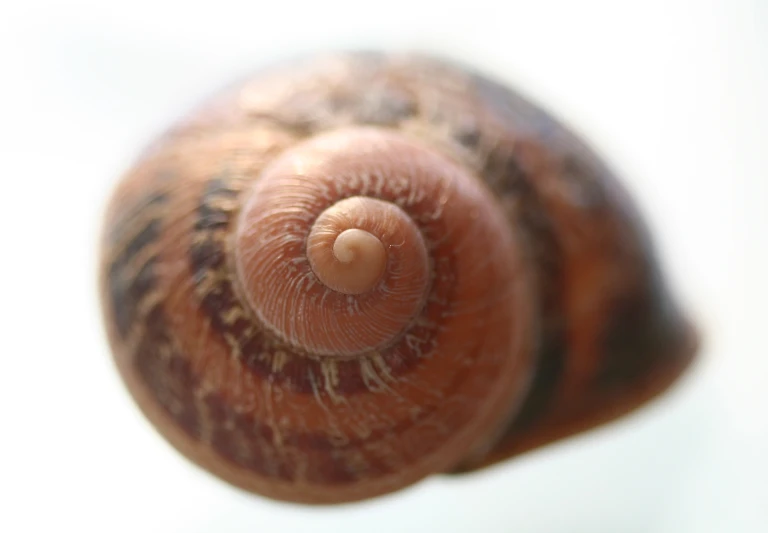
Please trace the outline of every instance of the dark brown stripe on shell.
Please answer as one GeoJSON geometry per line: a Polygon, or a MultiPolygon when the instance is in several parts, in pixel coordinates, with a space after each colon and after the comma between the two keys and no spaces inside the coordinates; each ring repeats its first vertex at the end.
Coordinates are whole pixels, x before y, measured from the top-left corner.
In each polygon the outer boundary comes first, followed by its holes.
{"type": "Polygon", "coordinates": [[[386,431],[373,431],[364,438],[346,436],[342,443],[323,433],[308,433],[281,431],[279,437],[272,428],[251,415],[235,412],[219,394],[210,391],[202,395],[199,380],[190,367],[187,357],[180,354],[169,333],[168,325],[161,306],[156,306],[146,317],[146,327],[135,353],[134,363],[144,382],[166,414],[174,420],[191,438],[208,444],[225,460],[263,476],[288,481],[298,480],[327,485],[352,483],[359,479],[390,475],[400,466],[385,453],[391,445],[381,446],[382,442],[408,430],[430,416],[430,410],[424,409],[418,416],[406,419],[386,431]]]}
{"type": "Polygon", "coordinates": [[[521,167],[512,149],[499,146],[489,153],[481,174],[500,199],[502,204],[508,203],[514,206],[515,212],[510,218],[517,218],[523,242],[528,253],[530,265],[534,265],[539,303],[540,340],[535,359],[532,379],[529,390],[518,412],[509,425],[505,433],[506,438],[531,426],[546,415],[555,398],[560,383],[564,377],[567,348],[565,336],[566,318],[562,312],[563,253],[557,240],[553,226],[531,182],[531,177],[527,176],[521,167]]]}
{"type": "Polygon", "coordinates": [[[506,431],[503,438],[507,438],[532,426],[546,414],[554,399],[557,391],[557,387],[565,371],[565,361],[566,351],[565,338],[561,327],[556,330],[545,332],[537,355],[530,389],[519,411],[506,431]]]}
{"type": "Polygon", "coordinates": [[[108,267],[106,280],[108,299],[119,335],[125,339],[129,336],[134,325],[142,320],[140,308],[141,304],[156,287],[154,272],[157,261],[156,254],[147,254],[143,252],[155,243],[160,235],[160,222],[155,208],[167,202],[167,195],[157,194],[149,197],[137,207],[133,209],[115,225],[109,237],[108,245],[115,246],[133,232],[134,234],[121,249],[112,250],[114,258],[108,267]]]}
{"type": "Polygon", "coordinates": [[[108,278],[109,295],[113,314],[119,334],[124,338],[128,337],[134,324],[140,320],[139,311],[140,304],[156,287],[156,280],[153,273],[157,260],[153,258],[144,264],[135,276],[127,276],[124,271],[125,265],[121,263],[114,263],[109,271],[108,278]]]}
{"type": "Polygon", "coordinates": [[[662,284],[662,279],[653,262],[647,262],[642,281],[635,291],[614,303],[606,318],[601,348],[604,355],[599,371],[595,378],[595,386],[604,391],[620,390],[650,378],[653,373],[660,370],[666,364],[676,364],[673,357],[677,355],[687,356],[687,352],[679,350],[680,336],[685,330],[670,302],[662,284]]]}
{"type": "Polygon", "coordinates": [[[143,217],[150,213],[151,218],[155,218],[155,211],[167,203],[168,197],[168,193],[157,192],[147,196],[131,208],[115,222],[114,222],[108,235],[108,244],[112,246],[117,246],[122,239],[139,224],[143,217]]]}

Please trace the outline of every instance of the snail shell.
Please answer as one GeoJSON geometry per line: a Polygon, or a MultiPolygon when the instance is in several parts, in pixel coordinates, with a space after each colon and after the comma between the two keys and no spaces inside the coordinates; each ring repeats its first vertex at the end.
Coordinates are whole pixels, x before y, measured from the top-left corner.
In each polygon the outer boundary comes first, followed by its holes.
{"type": "Polygon", "coordinates": [[[307,503],[348,502],[393,492],[432,474],[471,471],[619,417],[667,388],[690,362],[696,347],[695,334],[669,297],[638,214],[608,168],[584,144],[537,107],[502,86],[463,67],[423,56],[352,53],[307,59],[267,69],[216,96],[154,143],[118,185],[105,217],[100,280],[107,331],[120,374],[143,412],[172,444],[193,461],[231,483],[272,498],[307,503]]]}

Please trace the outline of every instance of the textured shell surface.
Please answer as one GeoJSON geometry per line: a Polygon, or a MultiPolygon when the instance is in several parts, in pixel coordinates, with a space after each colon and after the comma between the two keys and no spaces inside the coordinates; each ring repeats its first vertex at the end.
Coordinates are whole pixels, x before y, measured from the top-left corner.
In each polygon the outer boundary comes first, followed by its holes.
{"type": "MultiPolygon", "coordinates": [[[[278,499],[310,503],[354,501],[391,492],[433,474],[472,471],[619,417],[665,390],[690,363],[696,344],[694,333],[670,297],[639,214],[609,167],[561,123],[515,92],[463,66],[418,54],[333,53],[265,68],[216,95],[154,142],[118,184],[107,210],[102,243],[100,287],[110,342],[119,371],[139,406],[164,437],[190,459],[237,486],[278,499]],[[385,132],[387,154],[402,154],[397,179],[377,171],[350,173],[338,187],[329,186],[314,211],[300,214],[309,226],[328,203],[359,194],[391,202],[412,218],[428,251],[428,285],[412,319],[388,342],[351,353],[314,353],[267,327],[254,310],[238,272],[238,225],[260,179],[289,156],[293,170],[316,161],[300,152],[317,138],[347,132],[385,132]],[[467,208],[441,209],[459,200],[411,187],[432,159],[471,185],[455,185],[469,197],[467,208]],[[482,209],[503,235],[471,230],[482,209]],[[463,294],[491,294],[496,277],[505,280],[497,296],[468,304],[463,294]]],[[[312,272],[301,258],[287,257],[275,275],[312,272]]],[[[300,305],[287,311],[291,320],[313,324],[300,305]]],[[[354,296],[339,296],[331,310],[358,304],[354,296]]],[[[300,280],[317,283],[308,273],[300,280]]]]}

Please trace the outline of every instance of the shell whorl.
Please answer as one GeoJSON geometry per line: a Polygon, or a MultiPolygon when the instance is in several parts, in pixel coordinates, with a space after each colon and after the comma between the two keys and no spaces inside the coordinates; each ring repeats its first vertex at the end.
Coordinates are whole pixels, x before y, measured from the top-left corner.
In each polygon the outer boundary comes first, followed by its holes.
{"type": "MultiPolygon", "coordinates": [[[[533,302],[515,235],[486,186],[463,167],[415,138],[376,128],[352,127],[318,135],[287,150],[261,172],[248,192],[235,229],[234,255],[241,293],[260,323],[292,349],[294,357],[357,358],[384,362],[385,389],[397,397],[415,386],[419,388],[418,411],[434,401],[447,404],[457,400],[469,406],[475,394],[487,394],[482,409],[474,414],[479,433],[492,432],[522,390],[533,328],[533,302]],[[490,370],[483,380],[462,380],[461,369],[472,367],[480,375],[490,370]],[[338,257],[340,247],[360,247],[346,252],[359,255],[347,263],[338,257]],[[390,367],[418,365],[403,377],[390,374],[390,367]],[[338,242],[351,232],[356,244],[338,242]]],[[[473,439],[445,434],[431,437],[453,451],[428,458],[450,464],[471,451],[473,439]]],[[[372,403],[392,406],[385,393],[372,403]]],[[[445,425],[446,430],[461,419],[460,415],[445,425]]]]}
{"type": "MultiPolygon", "coordinates": [[[[508,301],[522,274],[509,267],[516,262],[513,237],[491,198],[476,179],[454,163],[417,142],[394,133],[364,128],[350,128],[318,136],[293,148],[264,170],[254,185],[239,219],[235,242],[237,269],[247,301],[262,322],[286,342],[310,354],[346,356],[385,349],[401,338],[422,312],[434,279],[433,261],[449,261],[458,287],[471,287],[451,309],[471,324],[474,315],[463,308],[483,310],[494,305],[501,321],[514,321],[513,306],[497,304],[508,301]],[[339,249],[354,257],[340,260],[339,249]],[[491,249],[498,260],[486,258],[491,249]],[[486,286],[479,280],[491,280],[486,286]]],[[[457,320],[445,313],[439,320],[457,320]]],[[[432,349],[440,353],[446,349],[438,344],[432,349]]]]}
{"type": "Polygon", "coordinates": [[[422,311],[433,275],[426,243],[416,222],[411,217],[438,217],[438,205],[431,205],[429,195],[452,195],[457,169],[424,149],[416,148],[393,134],[363,129],[353,129],[327,134],[298,145],[269,166],[256,181],[239,219],[235,244],[237,269],[246,299],[261,321],[290,345],[311,354],[344,356],[380,350],[392,344],[422,311]]]}

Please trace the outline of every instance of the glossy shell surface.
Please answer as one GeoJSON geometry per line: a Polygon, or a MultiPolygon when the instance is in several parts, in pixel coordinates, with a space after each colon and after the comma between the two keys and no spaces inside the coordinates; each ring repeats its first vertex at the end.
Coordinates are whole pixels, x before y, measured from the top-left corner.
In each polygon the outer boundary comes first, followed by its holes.
{"type": "Polygon", "coordinates": [[[695,336],[668,296],[648,238],[635,209],[609,168],[582,142],[542,110],[514,92],[467,68],[422,56],[354,53],[318,57],[268,68],[221,92],[155,142],[119,183],[107,212],[102,245],[101,290],[109,337],[119,371],[143,412],[172,444],[192,460],[235,485],[278,499],[314,503],[354,501],[394,491],[433,473],[469,471],[614,419],[664,390],[688,364],[695,348],[695,336]],[[481,264],[496,253],[493,242],[507,250],[503,310],[481,300],[471,312],[487,311],[473,322],[454,321],[444,329],[445,318],[465,311],[451,304],[467,278],[451,242],[433,208],[397,198],[398,190],[386,179],[378,193],[413,216],[429,248],[430,292],[418,314],[397,339],[367,352],[317,355],[303,351],[259,323],[237,276],[236,231],[242,209],[266,168],[288,152],[325,134],[359,128],[382,130],[422,147],[476,182],[477,194],[503,228],[502,235],[479,239],[470,259],[481,264]],[[457,349],[443,350],[435,339],[445,339],[457,349]]]}

